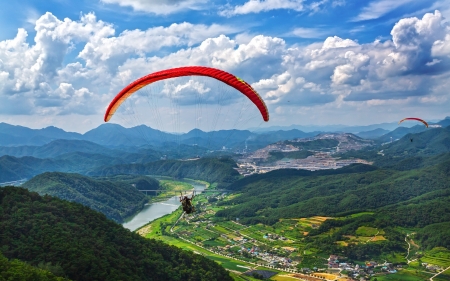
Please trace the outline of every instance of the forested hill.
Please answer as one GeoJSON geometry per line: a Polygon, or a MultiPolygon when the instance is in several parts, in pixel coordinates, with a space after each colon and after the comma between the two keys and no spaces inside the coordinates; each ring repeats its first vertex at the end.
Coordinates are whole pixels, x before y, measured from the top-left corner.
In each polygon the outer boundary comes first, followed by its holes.
{"type": "Polygon", "coordinates": [[[408,134],[399,140],[387,145],[383,148],[386,153],[384,154],[395,155],[402,155],[409,156],[413,155],[418,156],[425,156],[434,155],[446,152],[450,152],[450,126],[443,128],[432,128],[420,133],[408,134]]]}
{"type": "Polygon", "coordinates": [[[22,188],[6,187],[0,189],[0,246],[2,254],[9,259],[18,259],[35,266],[41,263],[53,265],[52,273],[58,272],[57,276],[65,276],[70,279],[87,281],[94,280],[162,280],[173,281],[177,280],[190,281],[197,280],[212,281],[217,280],[228,281],[232,280],[225,269],[213,261],[196,254],[188,252],[152,239],[146,239],[109,220],[102,214],[80,204],[66,201],[50,196],[42,197],[36,193],[30,192],[22,188]]]}
{"type": "MultiPolygon", "coordinates": [[[[22,261],[15,259],[11,261],[4,257],[0,251],[0,280],[5,281],[3,280],[14,281],[14,280],[21,281],[70,281],[68,278],[58,277],[49,271],[39,268],[34,267],[22,261]]],[[[42,264],[40,265],[47,266],[42,264]]]]}
{"type": "Polygon", "coordinates": [[[229,158],[203,158],[196,160],[188,161],[168,160],[164,160],[142,164],[131,164],[110,166],[96,169],[88,173],[88,175],[95,176],[108,176],[124,174],[155,175],[169,176],[177,178],[190,178],[202,180],[210,182],[216,182],[220,185],[227,185],[235,181],[240,178],[239,173],[233,168],[237,168],[236,162],[229,158]]]}
{"type": "Polygon", "coordinates": [[[399,140],[380,146],[376,146],[362,149],[358,151],[350,151],[337,156],[344,158],[359,158],[373,162],[376,166],[381,167],[392,168],[402,170],[424,167],[449,156],[450,150],[450,126],[443,128],[431,128],[420,133],[412,134],[408,134],[399,140]]]}
{"type": "Polygon", "coordinates": [[[48,172],[39,175],[26,182],[23,187],[36,192],[42,195],[46,194],[70,201],[80,203],[104,214],[109,218],[117,222],[122,222],[124,218],[133,214],[142,208],[146,201],[145,195],[129,183],[103,180],[97,180],[77,174],[62,173],[56,172],[48,172]]]}
{"type": "Polygon", "coordinates": [[[405,171],[378,169],[371,171],[352,173],[339,173],[340,168],[334,174],[324,175],[319,172],[310,172],[309,176],[301,175],[294,175],[287,177],[280,172],[272,172],[262,176],[243,179],[244,183],[237,182],[230,187],[239,185],[241,195],[223,204],[236,204],[230,208],[217,212],[216,216],[231,218],[239,217],[242,222],[251,223],[262,222],[268,224],[273,224],[281,218],[289,218],[308,217],[317,215],[324,216],[336,216],[340,214],[379,209],[383,207],[401,203],[407,203],[416,198],[421,199],[420,203],[424,204],[429,200],[440,198],[447,198],[446,191],[450,190],[450,159],[432,166],[414,170],[405,171]]]}
{"type": "Polygon", "coordinates": [[[346,174],[367,172],[377,170],[378,168],[374,166],[370,165],[360,164],[353,164],[346,166],[339,169],[332,169],[313,171],[306,170],[288,169],[282,169],[276,170],[266,173],[260,174],[256,174],[243,178],[227,187],[227,189],[232,190],[238,191],[247,185],[258,181],[265,180],[279,180],[279,181],[290,178],[307,177],[313,177],[331,175],[346,174]]]}

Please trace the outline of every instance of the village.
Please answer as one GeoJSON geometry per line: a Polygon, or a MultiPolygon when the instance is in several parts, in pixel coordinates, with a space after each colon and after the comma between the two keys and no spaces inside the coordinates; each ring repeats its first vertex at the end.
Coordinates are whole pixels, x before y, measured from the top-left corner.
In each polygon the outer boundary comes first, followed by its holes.
{"type": "MultiPolygon", "coordinates": [[[[206,196],[208,200],[199,203],[197,213],[188,217],[173,228],[171,235],[202,248],[212,253],[231,259],[244,262],[256,266],[283,271],[298,279],[311,281],[328,280],[342,281],[347,280],[373,280],[371,277],[396,274],[407,266],[406,262],[394,262],[387,260],[379,261],[371,260],[355,262],[331,252],[328,256],[318,255],[305,249],[301,238],[292,237],[292,231],[297,231],[307,235],[309,230],[317,228],[326,220],[334,218],[322,217],[303,218],[286,221],[283,227],[272,228],[261,224],[248,226],[240,223],[238,219],[223,221],[213,221],[212,217],[217,209],[210,202],[215,202],[226,199],[227,193],[206,196]],[[314,257],[313,261],[305,262],[308,257],[314,257]]],[[[430,274],[442,271],[442,267],[426,263],[422,263],[423,270],[430,274]]],[[[383,238],[378,230],[372,237],[361,237],[364,243],[375,243],[383,238]]]]}
{"type": "MultiPolygon", "coordinates": [[[[240,224],[243,227],[241,231],[235,230],[230,230],[228,234],[222,233],[220,236],[220,240],[229,242],[223,246],[207,246],[203,243],[199,241],[193,241],[190,233],[186,232],[180,233],[183,240],[193,243],[214,253],[238,260],[249,262],[255,265],[279,270],[292,273],[292,277],[302,280],[313,281],[325,280],[352,281],[361,281],[370,280],[371,277],[397,273],[405,266],[401,263],[395,263],[387,261],[379,262],[371,260],[367,261],[363,264],[349,262],[343,257],[331,253],[328,258],[323,258],[322,262],[313,267],[302,267],[298,258],[292,258],[291,255],[299,249],[288,246],[280,246],[282,244],[296,244],[287,237],[272,233],[261,235],[261,239],[254,239],[247,235],[241,233],[243,229],[249,228],[240,224]],[[276,244],[277,246],[270,246],[276,244]]],[[[215,224],[210,221],[196,220],[192,219],[190,223],[194,224],[199,228],[203,225],[207,225],[206,230],[219,234],[215,229],[230,229],[222,224],[215,224]]],[[[439,266],[423,263],[422,265],[430,274],[444,270],[439,266]]],[[[234,224],[239,225],[239,223],[231,222],[234,224]]]]}

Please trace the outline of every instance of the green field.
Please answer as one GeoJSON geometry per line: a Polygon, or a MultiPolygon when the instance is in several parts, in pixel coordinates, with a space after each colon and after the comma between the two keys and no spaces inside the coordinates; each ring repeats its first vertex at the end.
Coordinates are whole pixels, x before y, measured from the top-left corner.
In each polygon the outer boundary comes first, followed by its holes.
{"type": "Polygon", "coordinates": [[[369,237],[374,236],[379,232],[378,229],[371,227],[361,226],[355,231],[356,235],[360,236],[364,236],[369,237]]]}
{"type": "Polygon", "coordinates": [[[423,276],[418,276],[413,272],[405,270],[401,270],[396,273],[392,274],[389,274],[381,276],[372,277],[371,281],[376,279],[375,278],[379,281],[394,281],[392,280],[399,281],[420,281],[429,280],[427,279],[433,275],[429,275],[423,274],[423,276]]]}
{"type": "MultiPolygon", "coordinates": [[[[431,264],[440,266],[443,268],[447,268],[450,264],[450,250],[446,250],[448,249],[442,247],[438,247],[424,253],[424,256],[420,258],[421,262],[425,262],[431,264]]],[[[447,274],[447,272],[444,273],[447,274]]]]}

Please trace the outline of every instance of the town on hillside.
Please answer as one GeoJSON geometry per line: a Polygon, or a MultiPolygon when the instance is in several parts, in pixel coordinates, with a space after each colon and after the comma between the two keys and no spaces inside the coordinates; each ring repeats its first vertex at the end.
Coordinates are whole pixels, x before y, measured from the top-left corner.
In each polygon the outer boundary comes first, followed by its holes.
{"type": "Polygon", "coordinates": [[[333,156],[337,153],[341,153],[352,150],[359,150],[365,147],[373,145],[373,141],[360,138],[350,133],[325,133],[309,138],[302,138],[289,141],[281,141],[250,153],[244,153],[237,161],[239,168],[235,169],[244,176],[261,173],[265,173],[273,170],[290,168],[293,169],[301,169],[313,171],[327,169],[337,169],[348,165],[357,163],[368,164],[373,164],[364,160],[355,158],[351,159],[342,159],[333,156]],[[333,140],[334,142],[321,143],[314,146],[308,146],[308,142],[311,144],[321,140],[333,140]],[[271,161],[271,154],[281,153],[284,157],[271,161]],[[299,151],[308,152],[309,155],[303,158],[294,154],[299,151]]]}

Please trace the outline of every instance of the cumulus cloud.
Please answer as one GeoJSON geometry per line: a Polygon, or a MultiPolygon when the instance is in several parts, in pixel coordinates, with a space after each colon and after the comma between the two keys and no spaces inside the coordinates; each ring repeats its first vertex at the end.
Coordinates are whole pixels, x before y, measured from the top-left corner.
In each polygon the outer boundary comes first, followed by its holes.
{"type": "Polygon", "coordinates": [[[134,11],[138,11],[151,13],[165,15],[174,13],[186,10],[201,10],[208,1],[209,0],[159,0],[155,1],[141,0],[101,0],[101,2],[108,4],[117,4],[124,7],[131,7],[134,11]]]}
{"type": "Polygon", "coordinates": [[[229,6],[223,8],[219,13],[219,15],[226,16],[230,17],[230,16],[246,14],[264,12],[272,10],[283,9],[287,9],[297,11],[303,11],[304,9],[303,0],[250,0],[242,5],[237,5],[233,7],[229,6]]]}
{"type": "MultiPolygon", "coordinates": [[[[1,111],[9,114],[13,112],[48,115],[77,113],[82,116],[101,112],[115,94],[127,84],[143,75],[166,68],[190,65],[210,66],[228,71],[248,81],[264,98],[275,113],[290,107],[304,108],[303,113],[311,107],[331,108],[366,107],[382,105],[384,99],[421,104],[442,104],[448,97],[446,86],[450,68],[450,30],[439,10],[419,18],[412,17],[401,20],[393,26],[390,39],[363,44],[353,39],[330,36],[323,41],[304,46],[290,45],[281,38],[259,35],[236,36],[236,41],[229,36],[240,30],[229,26],[182,23],[142,30],[129,30],[116,35],[113,25],[97,19],[94,14],[83,15],[79,20],[59,19],[50,13],[41,16],[36,23],[34,44],[29,43],[27,32],[20,28],[15,38],[0,42],[0,95],[2,99],[1,111]],[[175,51],[168,53],[157,53],[163,47],[174,47],[175,51]],[[77,59],[66,63],[68,54],[77,59]],[[20,100],[25,101],[16,107],[12,106],[20,100]]],[[[159,94],[173,95],[180,106],[192,104],[194,94],[204,97],[204,102],[217,102],[218,97],[211,82],[186,78],[176,83],[163,82],[159,94]]],[[[236,101],[232,97],[225,99],[225,103],[231,104],[236,101]]]]}
{"type": "MultiPolygon", "coordinates": [[[[223,33],[234,33],[236,29],[228,26],[216,25],[196,25],[188,23],[173,24],[167,27],[156,27],[145,30],[127,30],[116,36],[112,25],[97,19],[95,15],[91,13],[84,15],[77,21],[69,19],[60,20],[51,13],[46,13],[39,18],[35,24],[36,35],[34,39],[35,44],[30,46],[27,42],[28,33],[23,29],[19,29],[15,39],[0,41],[0,96],[13,96],[18,95],[22,98],[31,101],[31,105],[27,109],[29,114],[63,114],[68,111],[73,113],[86,114],[91,114],[95,111],[93,106],[105,100],[105,95],[109,90],[112,79],[117,77],[118,67],[131,57],[145,57],[150,52],[158,50],[163,47],[176,46],[189,46],[201,42],[206,38],[213,37],[223,33]],[[77,56],[78,60],[64,65],[64,61],[69,53],[74,52],[76,45],[81,46],[81,50],[77,56]]],[[[117,84],[123,85],[124,81],[129,81],[128,76],[123,76],[117,84]]],[[[4,102],[13,102],[13,98],[4,99],[4,102]]]]}
{"type": "Polygon", "coordinates": [[[441,79],[438,73],[444,73],[450,69],[445,56],[445,41],[449,32],[441,14],[437,11],[432,14],[425,14],[422,19],[410,18],[401,20],[391,29],[392,40],[381,41],[377,40],[371,43],[361,44],[354,40],[332,36],[322,42],[300,47],[289,47],[283,39],[259,35],[254,37],[247,43],[239,43],[223,35],[205,40],[197,47],[183,49],[163,57],[142,58],[130,59],[120,67],[120,72],[130,72],[134,78],[144,73],[143,65],[172,67],[188,64],[207,65],[227,70],[247,79],[271,105],[286,104],[306,106],[317,104],[339,103],[355,101],[398,99],[428,95],[433,89],[433,84],[441,79]]]}

